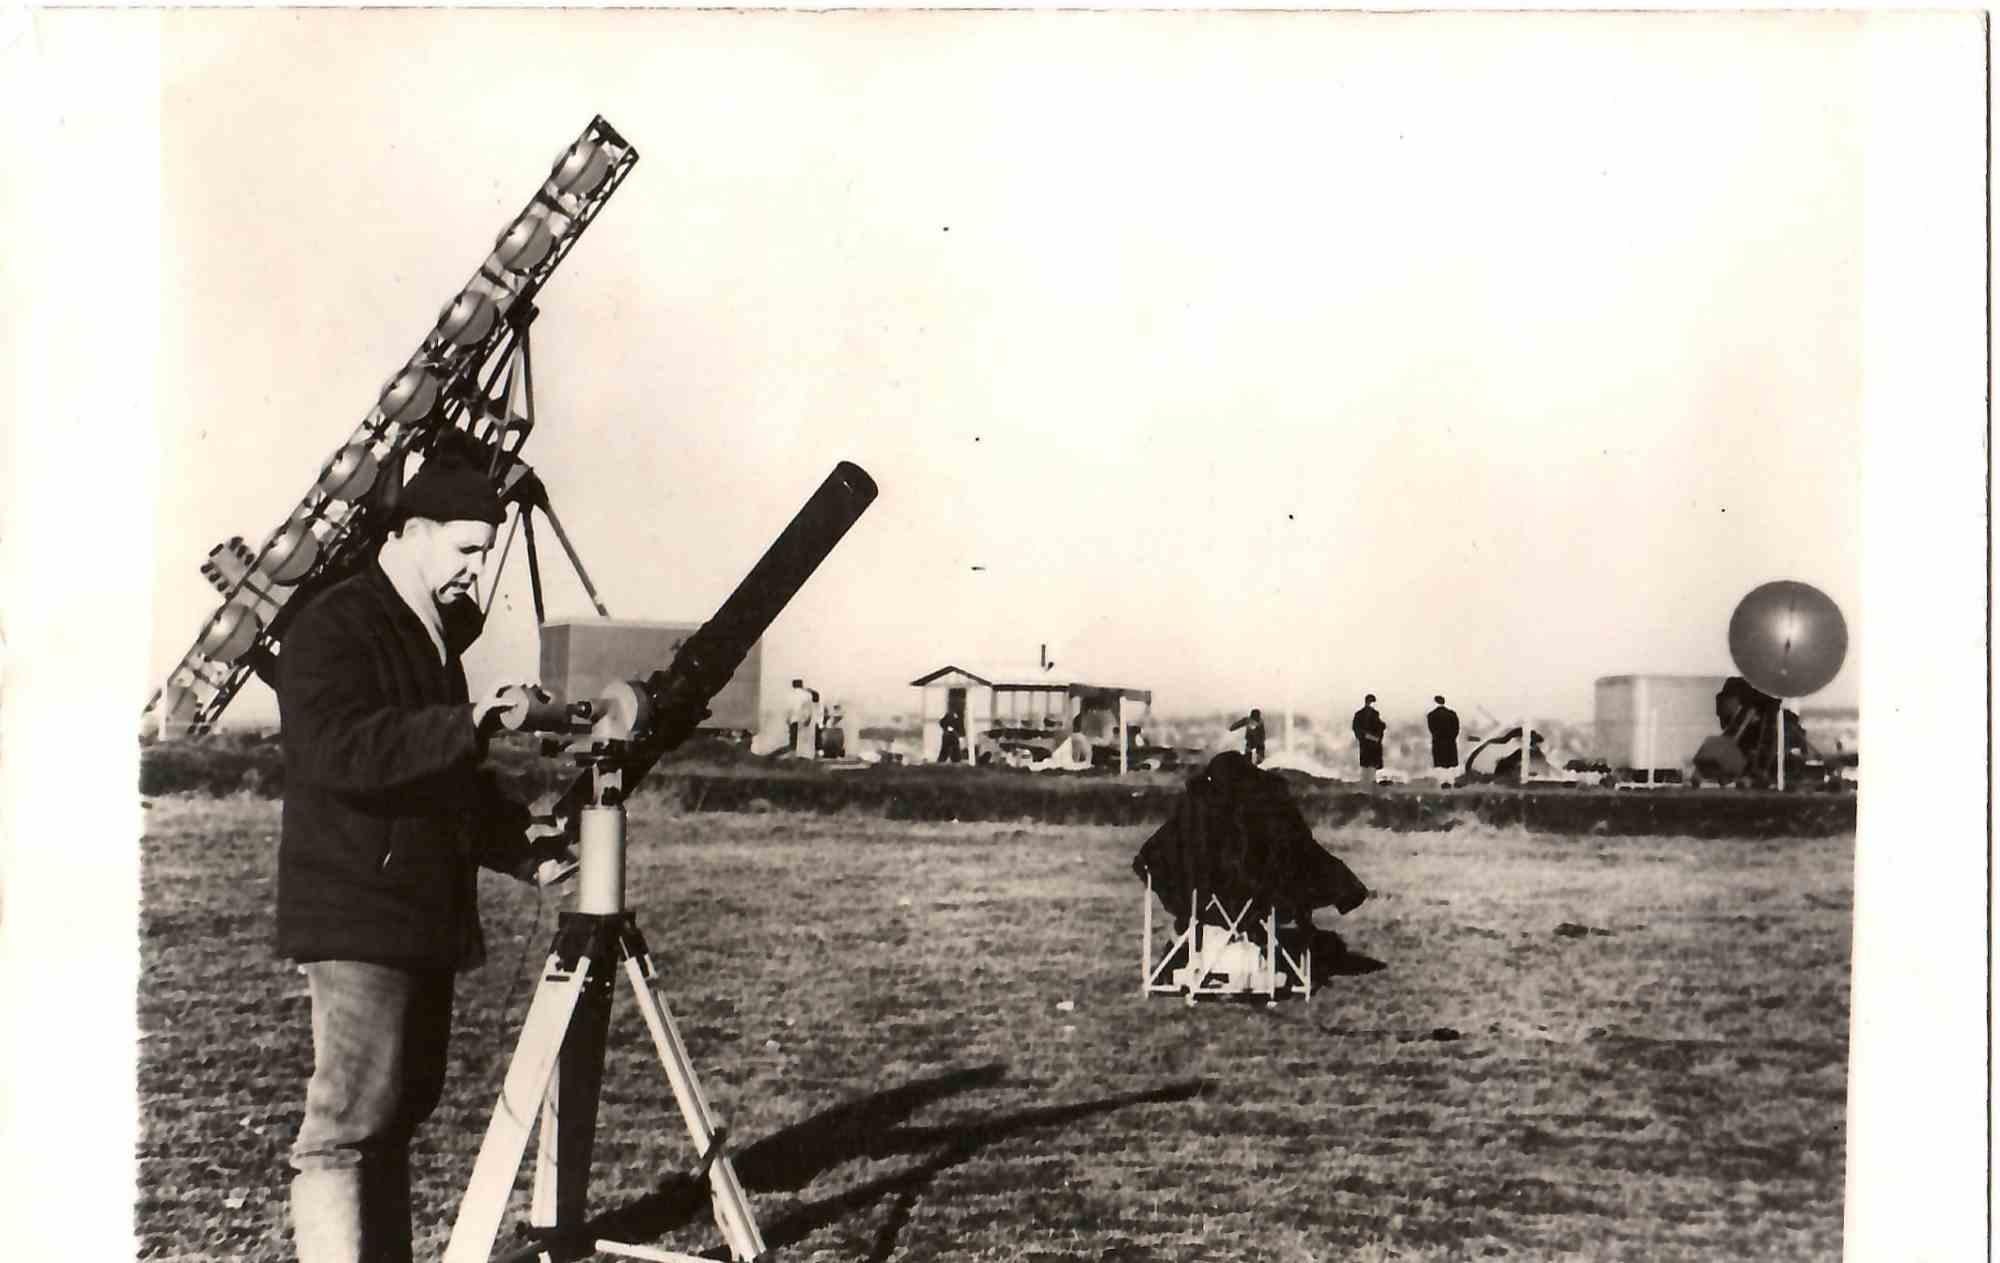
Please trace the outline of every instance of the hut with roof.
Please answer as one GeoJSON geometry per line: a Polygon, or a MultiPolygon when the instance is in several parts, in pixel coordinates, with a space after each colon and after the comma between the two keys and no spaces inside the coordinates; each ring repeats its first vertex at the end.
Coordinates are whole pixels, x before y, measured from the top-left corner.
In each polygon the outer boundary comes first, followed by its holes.
{"type": "Polygon", "coordinates": [[[1040,738],[1052,743],[1077,732],[1095,747],[1117,750],[1120,772],[1124,772],[1135,732],[1149,720],[1152,695],[1148,689],[1056,672],[1052,666],[992,669],[948,663],[910,682],[918,690],[923,760],[936,761],[942,742],[941,718],[950,711],[961,716],[966,750],[975,752],[1015,743],[1025,749],[1040,738]]]}

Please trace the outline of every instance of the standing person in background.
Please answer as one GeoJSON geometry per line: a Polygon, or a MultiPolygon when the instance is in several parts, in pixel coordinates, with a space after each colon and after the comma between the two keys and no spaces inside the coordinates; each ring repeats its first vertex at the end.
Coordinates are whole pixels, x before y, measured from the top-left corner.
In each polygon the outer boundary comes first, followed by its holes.
{"type": "Polygon", "coordinates": [[[808,696],[801,727],[801,744],[805,757],[817,760],[819,753],[819,735],[822,724],[823,713],[818,690],[808,687],[806,691],[808,696]]]}
{"type": "Polygon", "coordinates": [[[790,753],[795,757],[803,752],[800,741],[801,729],[805,723],[811,702],[810,695],[804,686],[802,678],[794,678],[791,682],[787,708],[787,719],[790,753]]]}
{"type": "Polygon", "coordinates": [[[1426,715],[1431,737],[1433,768],[1456,770],[1458,764],[1457,740],[1460,732],[1460,718],[1447,706],[1443,695],[1437,695],[1434,699],[1436,706],[1426,715]]]}
{"type": "Polygon", "coordinates": [[[846,754],[845,719],[843,704],[834,702],[828,707],[821,733],[820,744],[822,756],[832,758],[843,758],[846,754]]]}
{"type": "Polygon", "coordinates": [[[1244,753],[1254,765],[1261,765],[1265,758],[1266,741],[1265,728],[1260,709],[1253,707],[1247,717],[1241,718],[1230,725],[1229,731],[1244,730],[1244,753]]]}
{"type": "Polygon", "coordinates": [[[959,711],[948,708],[939,720],[941,739],[938,762],[946,764],[962,761],[963,716],[959,711]]]}
{"type": "Polygon", "coordinates": [[[1358,744],[1358,759],[1364,783],[1373,784],[1376,780],[1376,773],[1383,767],[1383,739],[1387,726],[1375,708],[1376,696],[1371,693],[1365,696],[1364,705],[1353,714],[1352,728],[1358,744]]]}

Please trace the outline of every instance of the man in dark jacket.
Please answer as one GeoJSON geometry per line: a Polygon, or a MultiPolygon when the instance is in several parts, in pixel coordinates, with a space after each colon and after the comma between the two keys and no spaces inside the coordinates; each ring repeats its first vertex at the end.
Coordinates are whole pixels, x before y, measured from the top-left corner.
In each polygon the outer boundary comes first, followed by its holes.
{"type": "Polygon", "coordinates": [[[959,712],[948,708],[940,717],[940,742],[939,763],[950,764],[962,761],[964,757],[962,738],[964,727],[963,715],[959,712]]]}
{"type": "Polygon", "coordinates": [[[528,811],[506,799],[480,765],[506,690],[470,702],[459,654],[477,631],[474,586],[503,512],[492,486],[480,470],[439,456],[427,462],[401,494],[398,525],[366,568],[326,589],[299,612],[283,641],[278,666],[285,786],[277,886],[278,953],[299,962],[311,996],[314,1066],[292,1159],[292,1222],[301,1263],[406,1263],[411,1257],[409,1142],[441,1096],[451,1022],[454,974],[484,957],[476,901],[479,864],[531,881],[540,862],[561,855],[561,839],[533,843],[528,811]]]}
{"type": "Polygon", "coordinates": [[[1428,713],[1427,720],[1431,738],[1434,769],[1456,769],[1458,765],[1457,741],[1460,731],[1460,721],[1455,712],[1446,706],[1444,696],[1436,695],[1434,709],[1428,713]]]}
{"type": "Polygon", "coordinates": [[[1357,740],[1359,765],[1364,783],[1374,784],[1377,772],[1383,767],[1383,739],[1387,727],[1375,707],[1376,697],[1372,693],[1366,695],[1363,707],[1356,711],[1352,719],[1352,730],[1357,740]]]}
{"type": "Polygon", "coordinates": [[[1266,747],[1264,722],[1259,708],[1252,708],[1248,716],[1239,719],[1230,725],[1230,731],[1244,729],[1245,755],[1253,765],[1261,765],[1265,758],[1266,747]]]}

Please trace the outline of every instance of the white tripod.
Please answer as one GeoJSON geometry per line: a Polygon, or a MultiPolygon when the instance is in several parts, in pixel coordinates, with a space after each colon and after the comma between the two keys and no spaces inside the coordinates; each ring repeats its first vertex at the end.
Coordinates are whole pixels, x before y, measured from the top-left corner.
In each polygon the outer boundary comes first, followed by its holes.
{"type": "Polygon", "coordinates": [[[588,1183],[615,974],[623,965],[699,1158],[694,1177],[708,1181],[717,1224],[733,1258],[741,1263],[765,1257],[766,1249],[724,1145],[725,1137],[701,1089],[680,1032],[662,996],[650,955],[624,899],[626,820],[618,774],[605,760],[593,768],[596,802],[579,813],[578,911],[564,913],[444,1254],[444,1263],[488,1263],[532,1129],[541,1123],[530,1215],[535,1245],[505,1257],[550,1260],[605,1254],[664,1263],[708,1263],[695,1256],[618,1241],[584,1239],[588,1183]]]}

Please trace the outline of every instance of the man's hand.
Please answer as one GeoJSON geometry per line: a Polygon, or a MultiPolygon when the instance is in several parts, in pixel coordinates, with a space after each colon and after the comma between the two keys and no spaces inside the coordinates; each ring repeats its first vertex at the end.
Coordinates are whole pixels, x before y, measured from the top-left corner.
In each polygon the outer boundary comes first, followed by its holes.
{"type": "Polygon", "coordinates": [[[513,683],[498,685],[487,695],[473,704],[473,718],[475,727],[482,738],[489,737],[503,727],[509,714],[533,701],[548,702],[551,698],[539,685],[531,683],[513,683]]]}
{"type": "Polygon", "coordinates": [[[579,868],[572,846],[576,832],[575,825],[544,817],[530,825],[527,831],[530,854],[528,864],[529,880],[545,889],[572,879],[579,868]]]}

